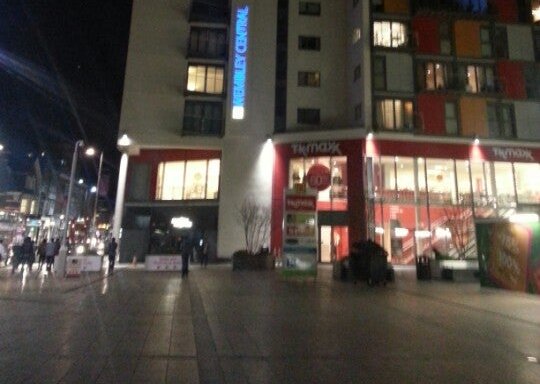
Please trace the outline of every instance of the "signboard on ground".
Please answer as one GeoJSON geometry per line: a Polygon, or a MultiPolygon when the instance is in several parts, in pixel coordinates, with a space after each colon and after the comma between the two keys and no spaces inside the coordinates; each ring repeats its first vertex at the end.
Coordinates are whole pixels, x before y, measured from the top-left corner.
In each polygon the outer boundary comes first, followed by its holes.
{"type": "Polygon", "coordinates": [[[284,221],[283,244],[283,274],[288,275],[316,275],[318,255],[317,250],[317,222],[316,202],[317,196],[315,191],[307,191],[303,193],[293,190],[286,190],[284,201],[284,221]]]}
{"type": "Polygon", "coordinates": [[[514,223],[501,220],[497,221],[480,221],[476,223],[476,230],[479,260],[480,280],[483,286],[495,287],[518,291],[540,294],[540,223],[514,223]]]}
{"type": "Polygon", "coordinates": [[[81,257],[68,257],[66,261],[66,277],[80,277],[81,271],[82,262],[81,257]]]}
{"type": "Polygon", "coordinates": [[[151,271],[177,271],[181,270],[182,262],[182,258],[178,255],[149,255],[145,257],[145,266],[146,270],[151,271]]]}

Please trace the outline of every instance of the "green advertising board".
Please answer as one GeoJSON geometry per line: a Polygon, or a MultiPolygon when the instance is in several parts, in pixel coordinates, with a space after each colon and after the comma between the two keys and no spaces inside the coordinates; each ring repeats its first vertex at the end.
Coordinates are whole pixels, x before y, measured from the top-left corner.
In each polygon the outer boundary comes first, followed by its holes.
{"type": "Polygon", "coordinates": [[[480,279],[482,286],[496,287],[511,290],[540,294],[540,223],[513,223],[506,221],[485,220],[476,222],[476,233],[479,259],[480,279]]]}

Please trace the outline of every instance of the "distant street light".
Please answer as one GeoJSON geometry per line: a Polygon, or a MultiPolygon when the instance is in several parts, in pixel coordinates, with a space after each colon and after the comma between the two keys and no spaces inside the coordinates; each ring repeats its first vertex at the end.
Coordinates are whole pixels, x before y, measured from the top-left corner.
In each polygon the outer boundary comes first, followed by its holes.
{"type": "Polygon", "coordinates": [[[80,148],[84,146],[84,140],[78,140],[75,144],[72,159],[71,171],[70,175],[68,192],[67,199],[64,216],[65,220],[65,227],[62,232],[61,239],[61,246],[60,250],[55,267],[57,271],[61,272],[62,276],[64,275],[65,271],[66,259],[67,255],[66,238],[68,237],[71,201],[74,182],[76,170],[79,147],[80,148]]]}
{"type": "Polygon", "coordinates": [[[97,192],[97,188],[96,186],[92,186],[90,190],[90,193],[95,193],[97,192]]]}
{"type": "Polygon", "coordinates": [[[85,182],[84,181],[81,177],[78,181],[78,184],[81,185],[85,182]]]}
{"type": "Polygon", "coordinates": [[[0,151],[3,151],[4,149],[4,147],[1,143],[0,145],[0,151]]]}

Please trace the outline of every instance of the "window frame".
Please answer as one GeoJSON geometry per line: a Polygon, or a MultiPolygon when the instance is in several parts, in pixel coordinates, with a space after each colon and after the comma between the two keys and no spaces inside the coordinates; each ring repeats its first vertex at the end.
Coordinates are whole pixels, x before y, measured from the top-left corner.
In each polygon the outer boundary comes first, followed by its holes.
{"type": "Polygon", "coordinates": [[[320,125],[320,112],[321,112],[320,108],[297,108],[297,124],[302,125],[320,125]],[[309,117],[311,113],[317,117],[312,120],[309,117]]]}
{"type": "MultiPolygon", "coordinates": [[[[188,63],[186,77],[185,89],[187,94],[197,94],[204,95],[221,96],[225,95],[226,87],[225,70],[225,66],[217,64],[193,63],[188,63]],[[200,67],[204,67],[204,91],[192,90],[189,89],[190,81],[190,68],[194,67],[197,71],[200,67]],[[209,76],[209,69],[215,69],[214,80],[214,88],[217,84],[218,75],[217,77],[218,70],[221,70],[221,92],[209,92],[208,89],[210,77],[209,76]]],[[[196,72],[194,82],[196,88],[198,83],[199,74],[196,72]]]]}
{"type": "Polygon", "coordinates": [[[409,24],[405,22],[401,21],[389,20],[374,20],[372,24],[372,43],[373,47],[377,48],[390,49],[396,50],[397,49],[410,49],[410,37],[411,29],[409,24]],[[403,38],[403,43],[399,45],[393,45],[396,40],[396,36],[398,31],[394,30],[394,25],[399,25],[404,29],[403,38]],[[389,40],[390,44],[391,45],[377,44],[377,41],[384,42],[383,40],[389,40]],[[389,28],[387,32],[382,30],[385,23],[389,23],[389,28]],[[380,25],[381,30],[379,36],[377,25],[380,25]],[[388,37],[387,35],[388,31],[389,33],[388,37]]]}
{"type": "Polygon", "coordinates": [[[298,38],[298,49],[304,51],[320,51],[321,49],[321,37],[319,36],[315,36],[299,35],[298,38]]]}
{"type": "Polygon", "coordinates": [[[192,26],[190,30],[188,48],[188,56],[191,57],[216,58],[226,58],[228,53],[228,36],[226,28],[216,28],[208,27],[192,26]],[[213,33],[216,40],[216,53],[214,54],[209,52],[211,37],[213,33]],[[197,47],[194,46],[194,40],[197,39],[197,47]],[[218,41],[220,36],[222,36],[223,40],[222,42],[218,41]],[[219,49],[221,45],[223,49],[219,49]]]}
{"type": "Polygon", "coordinates": [[[321,83],[320,75],[320,71],[298,71],[298,86],[301,87],[320,88],[320,81],[321,83]]]}
{"type": "Polygon", "coordinates": [[[415,106],[414,99],[410,98],[403,98],[381,97],[375,99],[374,106],[375,110],[373,115],[375,116],[374,123],[378,130],[384,131],[407,132],[413,132],[415,127],[415,106]],[[392,127],[387,127],[388,124],[384,124],[384,119],[388,115],[386,112],[381,110],[381,115],[379,113],[379,104],[383,102],[392,102],[392,118],[393,122],[392,127]],[[406,104],[410,103],[411,107],[410,126],[407,125],[408,118],[406,112],[406,104]],[[398,119],[398,113],[397,102],[401,102],[401,113],[398,119]],[[398,120],[402,120],[402,126],[397,126],[398,120]],[[379,116],[383,117],[383,121],[379,121],[379,116]]]}
{"type": "Polygon", "coordinates": [[[184,104],[184,108],[182,130],[182,135],[222,136],[224,124],[224,103],[221,101],[197,100],[187,99],[184,104]],[[212,112],[220,111],[220,120],[214,119],[213,120],[211,115],[209,121],[219,121],[219,129],[216,133],[213,129],[205,132],[204,125],[206,115],[196,116],[189,115],[185,112],[188,110],[188,106],[200,106],[203,108],[203,112],[206,112],[208,107],[216,107],[212,112]],[[186,120],[192,119],[200,129],[197,130],[186,130],[186,120]]]}
{"type": "Polygon", "coordinates": [[[308,1],[300,1],[299,4],[299,15],[306,16],[312,16],[316,17],[321,15],[321,4],[320,2],[308,1]],[[312,7],[317,6],[314,8],[312,7]]]}
{"type": "Polygon", "coordinates": [[[486,106],[487,119],[489,138],[508,139],[513,139],[517,138],[514,104],[510,103],[494,102],[488,102],[486,106]],[[507,122],[504,118],[505,110],[511,121],[507,122]],[[509,127],[510,131],[511,132],[506,132],[509,127]],[[506,127],[509,122],[510,126],[506,127]]]}

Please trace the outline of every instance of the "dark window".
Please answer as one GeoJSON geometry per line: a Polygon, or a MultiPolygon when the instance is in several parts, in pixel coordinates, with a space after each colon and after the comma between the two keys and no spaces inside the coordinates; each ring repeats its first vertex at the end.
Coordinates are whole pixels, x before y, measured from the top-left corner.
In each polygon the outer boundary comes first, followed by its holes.
{"type": "Polygon", "coordinates": [[[304,50],[311,50],[320,51],[320,37],[304,36],[299,36],[299,49],[304,50]]]}
{"type": "Polygon", "coordinates": [[[492,57],[493,54],[492,49],[492,43],[490,29],[487,27],[481,27],[480,30],[480,37],[481,53],[482,57],[492,57]]]}
{"type": "Polygon", "coordinates": [[[192,0],[191,4],[190,13],[190,21],[213,22],[228,23],[229,17],[229,0],[192,0]]]}
{"type": "Polygon", "coordinates": [[[384,12],[384,9],[383,0],[372,0],[372,8],[373,12],[384,12]]]}
{"type": "Polygon", "coordinates": [[[540,29],[534,29],[533,31],[534,47],[535,51],[535,55],[536,61],[540,61],[540,29]]]}
{"type": "Polygon", "coordinates": [[[222,131],[222,126],[223,120],[222,116],[223,112],[223,106],[221,102],[191,101],[186,101],[185,103],[183,129],[183,134],[208,135],[221,135],[222,131]]]}
{"type": "Polygon", "coordinates": [[[302,71],[298,72],[298,85],[300,86],[313,87],[320,87],[320,72],[316,71],[302,71]]]}
{"type": "Polygon", "coordinates": [[[298,124],[302,124],[317,125],[320,123],[320,109],[300,108],[298,108],[297,113],[297,120],[298,124]]]}
{"type": "Polygon", "coordinates": [[[189,56],[209,58],[225,58],[227,54],[227,33],[225,29],[192,27],[190,33],[189,52],[189,56]]]}
{"type": "Polygon", "coordinates": [[[493,54],[496,58],[508,58],[508,41],[506,27],[495,27],[493,30],[493,36],[492,40],[493,54]]]}
{"type": "Polygon", "coordinates": [[[439,26],[440,44],[440,50],[441,54],[448,55],[452,54],[451,31],[450,25],[448,21],[442,21],[439,26]]]}
{"type": "Polygon", "coordinates": [[[354,107],[354,116],[355,122],[361,122],[363,115],[363,111],[361,102],[354,107]]]}
{"type": "Polygon", "coordinates": [[[447,135],[458,135],[458,125],[457,110],[457,106],[455,102],[445,102],[445,127],[447,135]]]}
{"type": "Polygon", "coordinates": [[[374,90],[386,90],[386,61],[384,56],[375,56],[373,64],[373,84],[374,90]]]}
{"type": "Polygon", "coordinates": [[[536,63],[531,63],[524,66],[525,83],[528,97],[534,99],[540,99],[540,64],[536,63]]]}
{"type": "Polygon", "coordinates": [[[362,74],[361,65],[359,64],[354,68],[353,81],[355,82],[359,79],[360,79],[362,74]]]}
{"type": "Polygon", "coordinates": [[[514,117],[514,113],[513,106],[509,104],[492,103],[488,103],[487,106],[488,123],[489,135],[492,138],[515,138],[514,117]]]}
{"type": "Polygon", "coordinates": [[[314,2],[300,1],[299,6],[299,14],[302,15],[319,16],[321,13],[321,6],[319,2],[314,2]]]}
{"type": "Polygon", "coordinates": [[[128,199],[134,201],[147,201],[149,198],[150,172],[150,164],[146,163],[134,163],[130,165],[130,182],[129,187],[127,190],[128,195],[128,199]]]}
{"type": "Polygon", "coordinates": [[[359,0],[352,0],[352,7],[355,8],[359,2],[359,0]]]}

